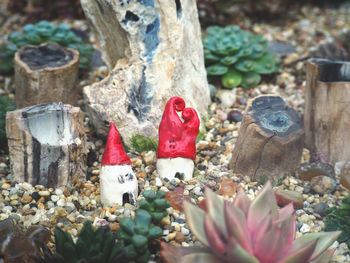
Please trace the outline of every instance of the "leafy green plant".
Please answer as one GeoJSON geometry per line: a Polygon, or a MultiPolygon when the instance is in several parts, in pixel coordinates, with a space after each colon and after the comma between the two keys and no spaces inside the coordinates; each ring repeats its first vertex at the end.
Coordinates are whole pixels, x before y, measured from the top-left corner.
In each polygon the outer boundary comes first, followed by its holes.
{"type": "Polygon", "coordinates": [[[157,141],[152,138],[143,136],[144,135],[136,134],[131,137],[131,145],[134,150],[140,153],[146,151],[156,151],[157,147],[157,141]]]}
{"type": "MultiPolygon", "coordinates": [[[[6,131],[5,127],[6,121],[6,112],[9,111],[14,110],[15,108],[15,106],[12,100],[7,96],[0,96],[0,145],[4,144],[6,141],[6,131]]],[[[0,64],[1,66],[1,61],[0,64]]]]}
{"type": "Polygon", "coordinates": [[[347,197],[343,199],[341,205],[338,207],[334,207],[329,209],[327,215],[325,219],[325,230],[328,231],[332,231],[341,230],[342,232],[338,239],[339,242],[346,242],[349,247],[350,245],[350,195],[347,196],[347,197]]]}
{"type": "Polygon", "coordinates": [[[63,23],[58,25],[56,25],[44,20],[34,24],[28,24],[23,27],[22,31],[18,32],[13,32],[8,35],[6,44],[0,47],[0,71],[6,73],[7,73],[13,70],[13,58],[16,51],[20,48],[26,45],[39,45],[46,42],[55,43],[70,48],[78,50],[80,54],[80,63],[79,65],[81,69],[88,68],[90,63],[90,58],[94,48],[89,44],[85,43],[79,36],[72,31],[69,25],[63,23]]]}
{"type": "Polygon", "coordinates": [[[149,261],[151,254],[150,250],[153,242],[162,236],[162,230],[160,227],[156,226],[151,223],[152,218],[150,214],[146,211],[142,209],[138,209],[134,219],[128,218],[124,218],[120,220],[120,229],[117,233],[118,240],[122,240],[125,245],[126,257],[128,261],[127,262],[145,263],[149,261]]]}
{"type": "Polygon", "coordinates": [[[124,256],[124,244],[122,240],[117,242],[109,227],[101,227],[95,230],[92,226],[91,221],[86,221],[75,243],[74,242],[70,234],[65,232],[56,226],[55,233],[56,253],[53,255],[55,263],[103,263],[122,262],[126,262],[124,256]]]}
{"type": "Polygon", "coordinates": [[[161,258],[168,263],[178,262],[179,257],[184,262],[200,262],[204,263],[213,262],[275,263],[322,263],[329,262],[334,250],[326,250],[340,235],[340,231],[308,234],[296,239],[296,218],[292,203],[278,210],[275,197],[270,183],[267,183],[255,199],[251,201],[241,188],[233,202],[221,199],[209,189],[205,190],[206,200],[206,207],[205,211],[186,201],[184,207],[187,222],[193,233],[205,247],[176,247],[165,243],[161,243],[161,258]]]}
{"type": "Polygon", "coordinates": [[[28,228],[28,230],[24,232],[16,225],[12,219],[7,219],[0,222],[0,258],[4,259],[5,263],[16,263],[20,262],[25,263],[47,263],[52,262],[52,255],[50,250],[47,245],[50,238],[50,231],[46,228],[40,225],[36,226],[32,226],[28,228]]]}
{"type": "Polygon", "coordinates": [[[203,41],[206,66],[208,75],[213,78],[220,78],[223,88],[232,89],[239,86],[245,88],[250,88],[259,84],[261,80],[261,75],[266,74],[270,74],[278,71],[278,57],[267,51],[267,42],[262,36],[256,35],[241,29],[237,26],[228,26],[224,27],[212,26],[207,29],[206,35],[203,41]]]}
{"type": "Polygon", "coordinates": [[[166,193],[162,191],[155,192],[151,190],[147,190],[145,191],[144,191],[142,195],[143,195],[144,199],[140,200],[139,204],[141,209],[145,210],[151,215],[152,219],[153,222],[157,224],[161,222],[162,219],[168,215],[168,213],[166,209],[170,207],[170,206],[169,202],[165,199],[166,193]]]}

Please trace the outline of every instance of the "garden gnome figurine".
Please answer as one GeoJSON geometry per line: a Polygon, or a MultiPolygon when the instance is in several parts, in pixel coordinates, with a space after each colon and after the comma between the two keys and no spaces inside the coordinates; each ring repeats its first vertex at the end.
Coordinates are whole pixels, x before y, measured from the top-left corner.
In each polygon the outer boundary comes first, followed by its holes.
{"type": "Polygon", "coordinates": [[[182,180],[188,180],[192,178],[194,167],[194,162],[196,155],[196,140],[199,130],[200,121],[197,112],[192,108],[185,108],[185,103],[183,99],[179,97],[171,97],[166,105],[159,128],[159,142],[157,152],[157,169],[158,173],[161,178],[166,178],[170,180],[176,177],[182,180]]]}
{"type": "Polygon", "coordinates": [[[105,206],[111,206],[115,204],[123,205],[127,202],[134,205],[135,204],[138,192],[138,186],[137,179],[131,167],[131,161],[125,152],[119,133],[114,123],[111,122],[105,150],[102,158],[101,165],[100,181],[101,203],[105,206]]]}

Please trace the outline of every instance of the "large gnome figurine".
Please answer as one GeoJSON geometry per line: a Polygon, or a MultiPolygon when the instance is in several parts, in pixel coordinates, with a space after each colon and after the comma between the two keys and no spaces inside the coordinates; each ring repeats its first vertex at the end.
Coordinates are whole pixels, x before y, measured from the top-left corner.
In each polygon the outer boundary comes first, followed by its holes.
{"type": "Polygon", "coordinates": [[[157,167],[158,173],[161,178],[166,178],[170,180],[176,177],[180,179],[187,180],[192,178],[194,167],[194,161],[196,157],[196,138],[199,131],[200,121],[196,111],[192,108],[185,108],[185,103],[183,99],[179,97],[171,97],[167,103],[163,114],[159,129],[159,142],[157,152],[157,167]]]}
{"type": "Polygon", "coordinates": [[[119,133],[114,123],[110,123],[110,128],[104,153],[101,162],[100,185],[101,203],[105,206],[111,206],[115,204],[123,205],[127,202],[134,205],[138,194],[138,186],[137,179],[131,167],[131,161],[125,152],[119,133]]]}

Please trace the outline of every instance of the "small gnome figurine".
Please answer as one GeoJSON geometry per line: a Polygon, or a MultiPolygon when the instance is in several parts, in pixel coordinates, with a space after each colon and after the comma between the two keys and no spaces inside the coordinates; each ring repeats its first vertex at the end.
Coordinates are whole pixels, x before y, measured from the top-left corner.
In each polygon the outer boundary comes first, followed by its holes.
{"type": "Polygon", "coordinates": [[[159,142],[157,152],[157,167],[158,173],[161,178],[166,178],[170,180],[176,177],[183,180],[188,180],[192,178],[194,167],[194,162],[196,155],[196,138],[199,131],[200,121],[196,111],[192,108],[185,108],[185,103],[183,99],[179,97],[171,97],[166,105],[159,128],[159,142]],[[181,118],[179,115],[181,112],[181,118]]]}
{"type": "Polygon", "coordinates": [[[125,152],[119,133],[114,123],[111,122],[105,150],[101,162],[100,185],[101,203],[105,206],[111,206],[115,204],[123,205],[126,201],[134,205],[138,194],[138,186],[137,179],[131,167],[131,161],[125,152]]]}

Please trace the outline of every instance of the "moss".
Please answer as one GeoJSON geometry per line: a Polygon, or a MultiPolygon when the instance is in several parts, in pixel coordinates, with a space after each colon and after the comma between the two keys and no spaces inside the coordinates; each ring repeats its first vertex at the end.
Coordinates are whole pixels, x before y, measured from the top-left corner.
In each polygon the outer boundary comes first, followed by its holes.
{"type": "Polygon", "coordinates": [[[134,150],[140,153],[146,151],[156,151],[157,147],[157,142],[154,138],[146,137],[142,135],[138,134],[136,134],[132,136],[131,141],[131,145],[134,150]]]}

